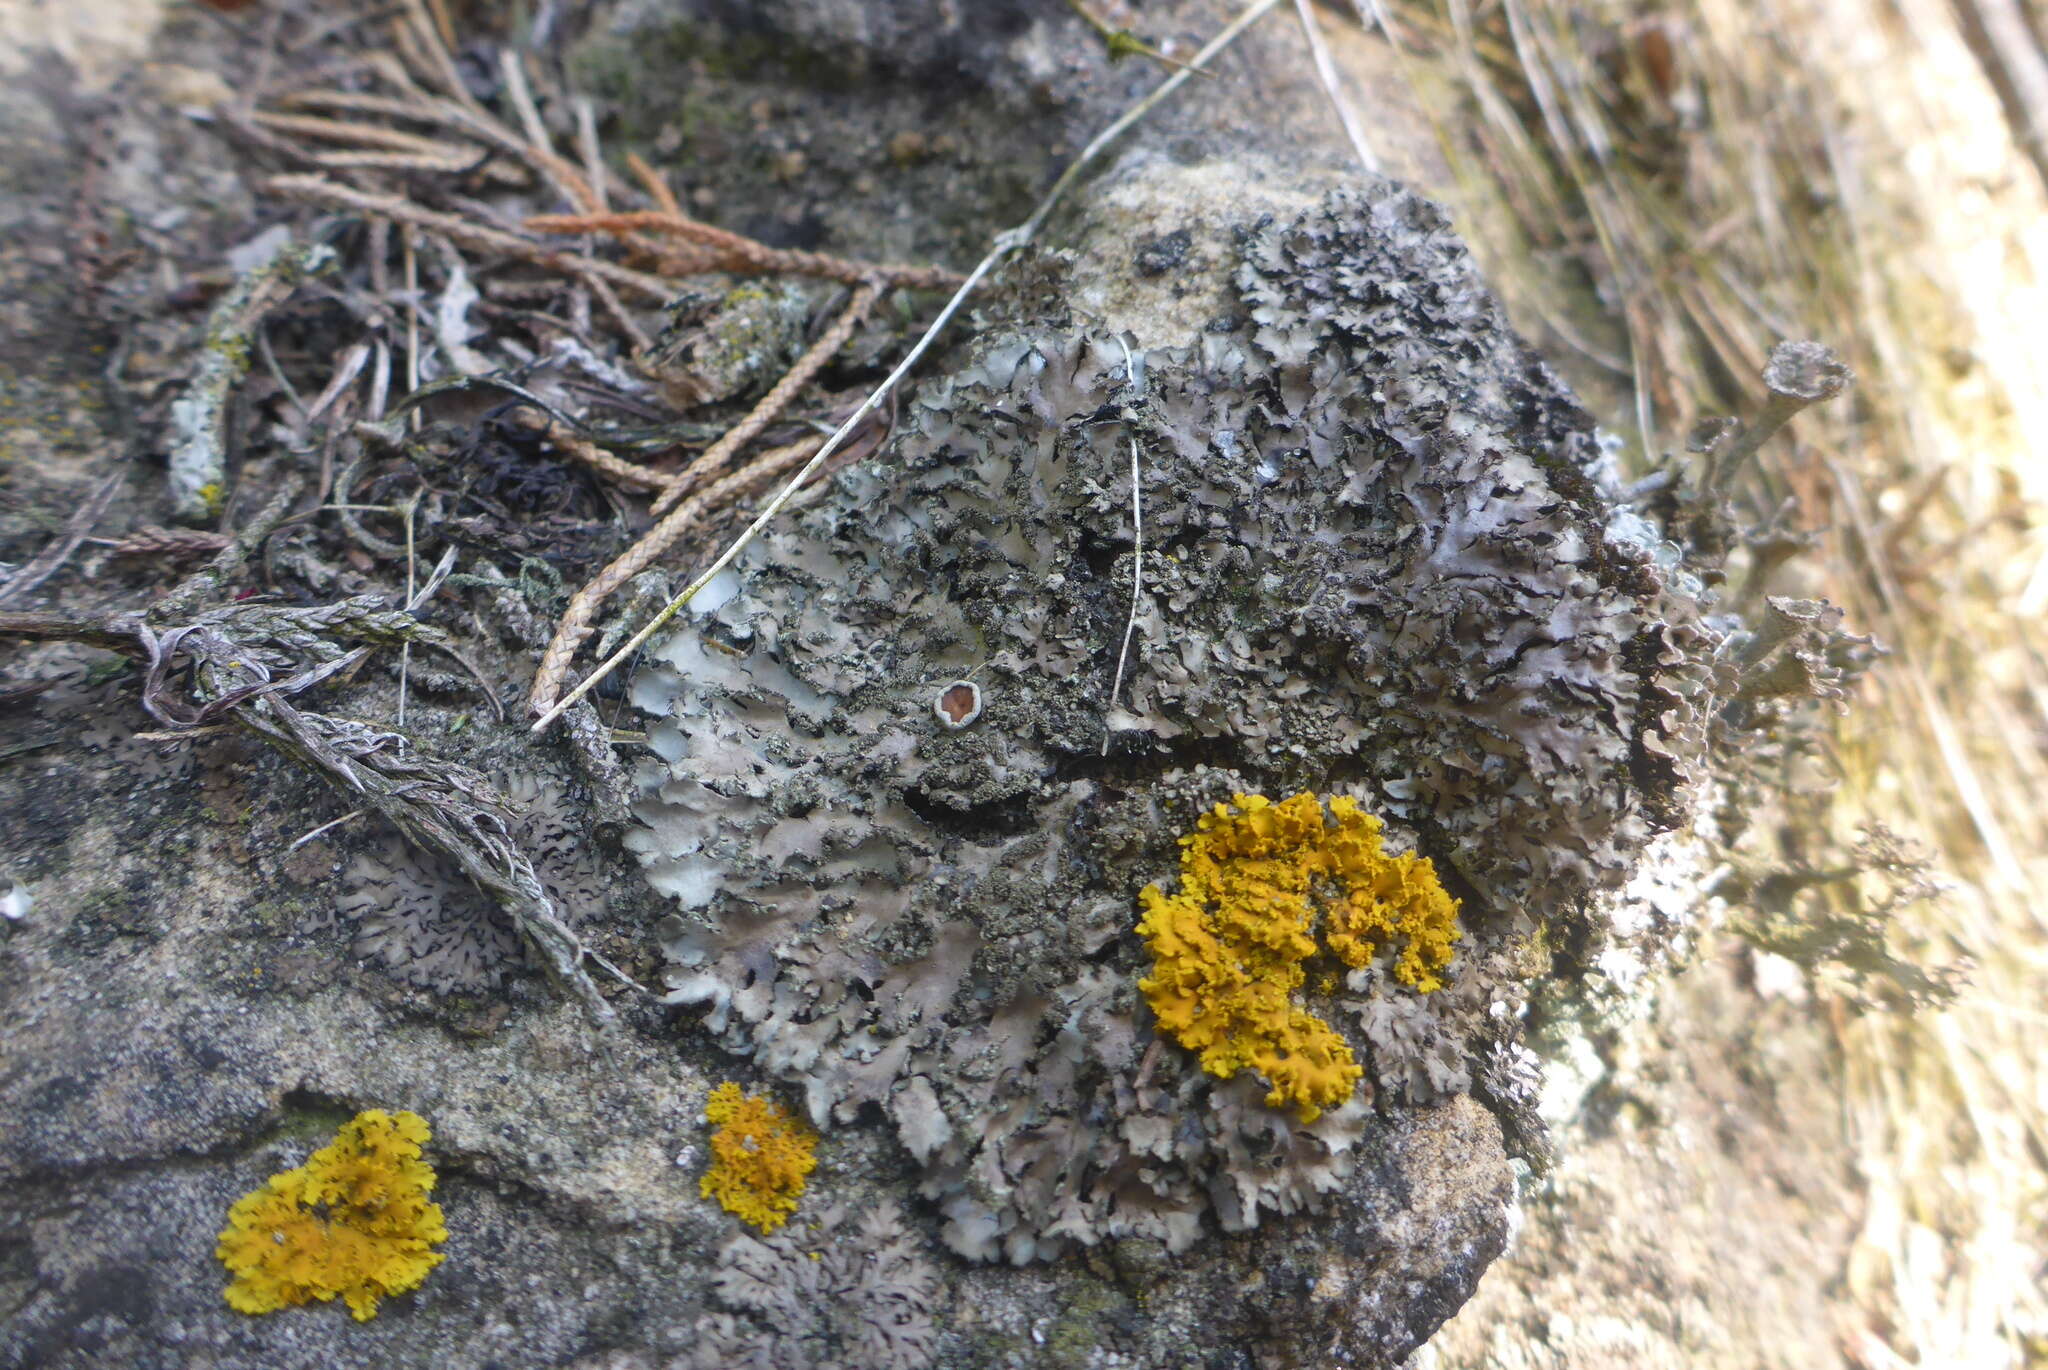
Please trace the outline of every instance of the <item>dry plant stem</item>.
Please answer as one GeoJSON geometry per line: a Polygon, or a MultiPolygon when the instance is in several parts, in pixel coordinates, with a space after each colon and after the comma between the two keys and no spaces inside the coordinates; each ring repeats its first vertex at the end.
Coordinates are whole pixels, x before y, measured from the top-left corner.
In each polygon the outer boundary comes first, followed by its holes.
{"type": "Polygon", "coordinates": [[[608,262],[553,250],[509,232],[480,225],[458,216],[429,210],[401,197],[364,192],[315,175],[284,175],[268,178],[262,186],[272,194],[364,215],[380,217],[443,235],[458,246],[472,251],[510,256],[593,283],[601,281],[664,303],[674,295],[674,286],[662,279],[608,262]]]}
{"type": "MultiPolygon", "coordinates": [[[[611,286],[603,277],[592,274],[581,277],[581,282],[591,297],[595,298],[614,325],[627,340],[635,354],[645,354],[654,344],[654,340],[639,326],[611,286]]],[[[588,337],[588,329],[579,329],[579,335],[588,337]]]]}
{"type": "MultiPolygon", "coordinates": [[[[688,275],[717,269],[717,254],[701,247],[688,254],[677,254],[654,245],[648,240],[635,235],[621,239],[629,246],[652,255],[665,275],[688,275]],[[700,258],[705,263],[702,267],[691,264],[700,258]]],[[[680,219],[688,217],[670,186],[637,152],[628,151],[626,155],[628,166],[660,211],[680,219]]]]}
{"type": "MultiPolygon", "coordinates": [[[[660,481],[666,487],[651,508],[662,515],[707,473],[717,469],[776,420],[787,405],[841,349],[881,295],[876,286],[863,283],[830,328],[740,423],[674,477],[660,481]]],[[[570,601],[542,663],[535,685],[536,694],[547,683],[551,700],[566,675],[568,660],[589,634],[597,609],[624,583],[663,555],[715,505],[693,500],[662,519],[629,550],[605,568],[570,601]]],[[[766,475],[777,474],[795,462],[785,459],[791,447],[768,454],[739,473],[747,490],[766,475]]],[[[571,447],[572,454],[601,470],[616,465],[637,479],[646,472],[607,454],[601,462],[571,447]]],[[[808,444],[799,444],[809,456],[808,444]]]]}
{"type": "MultiPolygon", "coordinates": [[[[409,395],[420,388],[419,322],[420,305],[415,234],[412,225],[401,224],[400,238],[407,306],[406,347],[406,377],[409,395]]],[[[408,417],[409,430],[416,433],[419,427],[420,417],[416,409],[408,417]]]]}
{"type": "Polygon", "coordinates": [[[312,90],[285,92],[279,96],[277,103],[285,109],[321,109],[378,115],[438,125],[463,126],[464,120],[451,112],[461,108],[436,97],[421,95],[393,96],[362,92],[317,88],[312,90]]]}
{"type": "Polygon", "coordinates": [[[173,559],[195,555],[216,555],[231,539],[226,535],[205,530],[169,529],[154,525],[145,525],[116,540],[93,539],[96,543],[105,541],[111,555],[118,557],[148,557],[173,559]]]}
{"type": "MultiPolygon", "coordinates": [[[[386,412],[389,395],[390,361],[389,349],[381,338],[373,342],[372,352],[371,387],[363,418],[373,423],[381,420],[386,412]]],[[[373,224],[384,222],[378,219],[373,224]]]]}
{"type": "Polygon", "coordinates": [[[443,46],[452,49],[457,41],[455,30],[444,0],[428,0],[434,24],[434,32],[443,46]]]}
{"type": "Polygon", "coordinates": [[[84,619],[71,614],[53,611],[0,611],[0,638],[34,641],[70,641],[135,656],[137,649],[133,633],[121,630],[99,619],[84,619]]]}
{"type": "MultiPolygon", "coordinates": [[[[519,53],[508,45],[499,47],[497,54],[500,76],[505,93],[519,120],[520,126],[529,145],[537,148],[549,146],[550,138],[538,112],[519,53]]],[[[566,196],[571,201],[589,210],[594,208],[594,197],[566,196]]]]}
{"type": "Polygon", "coordinates": [[[719,268],[743,274],[785,274],[809,276],[855,283],[879,280],[891,285],[934,290],[957,284],[958,276],[941,268],[865,263],[824,254],[772,248],[737,233],[707,225],[688,216],[658,211],[634,211],[596,214],[534,216],[525,221],[525,227],[536,232],[556,234],[609,233],[622,236],[640,230],[680,238],[714,250],[719,268]]]}
{"type": "Polygon", "coordinates": [[[681,499],[705,474],[717,470],[779,417],[785,408],[846,343],[880,297],[874,285],[861,285],[831,327],[799,358],[795,364],[742,421],[673,477],[668,488],[654,501],[651,511],[659,516],[681,499]]]}
{"type": "MultiPolygon", "coordinates": [[[[342,171],[380,171],[417,174],[460,175],[476,167],[481,155],[429,154],[386,152],[337,151],[305,154],[305,160],[322,169],[342,171]]],[[[487,166],[483,169],[488,173],[493,169],[487,166]]]]}
{"type": "Polygon", "coordinates": [[[619,458],[576,434],[566,426],[544,414],[522,407],[515,418],[521,425],[539,433],[566,455],[619,483],[632,488],[647,490],[666,490],[673,478],[669,473],[654,470],[619,458]]]}
{"type": "Polygon", "coordinates": [[[610,207],[607,196],[606,171],[602,158],[596,124],[594,107],[588,99],[578,97],[574,104],[579,149],[583,160],[584,175],[593,192],[594,201],[593,208],[596,212],[607,212],[610,207]]]}
{"type": "Polygon", "coordinates": [[[323,824],[308,832],[290,844],[286,850],[288,854],[296,851],[333,829],[363,815],[367,810],[356,807],[338,818],[323,824]]]}
{"type": "Polygon", "coordinates": [[[34,589],[60,569],[90,533],[126,479],[125,466],[118,469],[99,484],[67,521],[63,532],[53,537],[44,550],[0,585],[0,606],[34,589]]]}
{"type": "MultiPolygon", "coordinates": [[[[409,604],[415,602],[417,593],[416,580],[417,561],[415,532],[417,507],[425,491],[417,490],[404,507],[406,584],[406,597],[409,604]]],[[[409,691],[410,641],[401,644],[401,650],[396,719],[397,727],[404,728],[409,691]]]]}
{"type": "Polygon", "coordinates": [[[386,84],[412,98],[422,101],[436,98],[414,79],[404,60],[393,49],[379,48],[363,52],[359,59],[365,67],[386,84]]]}
{"type": "Polygon", "coordinates": [[[1340,78],[1330,54],[1311,0],[1296,0],[1297,12],[1309,46],[1318,77],[1363,168],[1368,174],[1379,174],[1380,167],[1361,126],[1357,113],[1343,91],[1340,78]]]}
{"type": "MultiPolygon", "coordinates": [[[[506,88],[536,142],[511,131],[478,109],[420,93],[397,97],[324,89],[294,93],[281,99],[286,107],[336,110],[405,119],[454,129],[520,161],[582,213],[603,212],[602,164],[596,157],[594,121],[582,127],[586,159],[592,161],[588,178],[548,147],[521,70],[507,52],[506,88]]],[[[644,256],[662,261],[663,270],[678,276],[720,270],[721,256],[704,248],[694,252],[669,252],[640,234],[621,235],[626,245],[644,256]]],[[[466,171],[475,163],[473,158],[453,165],[427,169],[466,171]]],[[[656,199],[665,208],[676,205],[664,187],[656,199]]],[[[266,136],[261,128],[251,128],[252,135],[266,136]]]]}
{"type": "Polygon", "coordinates": [[[256,109],[249,117],[257,124],[274,132],[320,141],[371,149],[438,157],[462,164],[474,161],[478,150],[452,146],[424,136],[378,125],[339,120],[317,115],[289,114],[256,109]]]}
{"type": "Polygon", "coordinates": [[[529,703],[539,716],[530,731],[538,734],[624,662],[689,603],[713,577],[728,567],[844,442],[864,418],[884,401],[926,352],[979,284],[1011,254],[1029,244],[1063,197],[1097,155],[1279,2],[1275,0],[1255,0],[1193,57],[1185,69],[1177,71],[1098,134],[1066,170],[1024,224],[1002,234],[898,364],[725,550],[640,630],[568,694],[556,700],[576,644],[564,646],[559,634],[542,660],[529,703]]]}
{"type": "MultiPolygon", "coordinates": [[[[563,194],[569,195],[556,174],[564,164],[546,148],[537,148],[474,108],[424,94],[401,97],[322,89],[295,93],[283,97],[280,102],[288,108],[312,108],[376,114],[454,129],[522,163],[543,179],[554,183],[563,194]]],[[[573,183],[579,185],[582,179],[571,171],[573,183]]],[[[474,158],[463,164],[465,169],[474,162],[474,158]]]]}
{"type": "MultiPolygon", "coordinates": [[[[622,585],[656,561],[709,515],[729,502],[758,489],[771,480],[808,459],[815,461],[813,440],[771,450],[742,469],[708,485],[681,504],[572,598],[540,663],[529,705],[537,713],[549,708],[565,680],[573,654],[591,634],[596,610],[622,585]],[[550,692],[544,700],[540,692],[544,687],[550,692]]],[[[576,696],[564,701],[557,709],[574,703],[576,696]]]]}
{"type": "Polygon", "coordinates": [[[458,101],[482,113],[481,107],[468,90],[455,67],[448,48],[442,43],[440,34],[420,0],[403,0],[411,26],[401,20],[398,26],[400,33],[410,32],[419,51],[423,53],[443,88],[458,101]]]}
{"type": "Polygon", "coordinates": [[[683,210],[672,189],[661,175],[657,172],[636,152],[629,151],[626,155],[626,161],[629,169],[641,184],[660,211],[678,218],[686,217],[683,210]]]}
{"type": "Polygon", "coordinates": [[[511,47],[499,49],[499,63],[506,93],[520,119],[531,156],[564,200],[586,213],[601,212],[601,202],[592,186],[574,166],[553,152],[547,131],[535,106],[520,57],[511,47]]]}
{"type": "MultiPolygon", "coordinates": [[[[1133,581],[1130,610],[1120,649],[1109,699],[1109,708],[1113,710],[1120,695],[1130,649],[1143,596],[1143,544],[1140,449],[1136,437],[1130,440],[1133,522],[1134,526],[1133,581]]],[[[1107,756],[1110,744],[1110,732],[1106,717],[1101,755],[1107,756]]]]}

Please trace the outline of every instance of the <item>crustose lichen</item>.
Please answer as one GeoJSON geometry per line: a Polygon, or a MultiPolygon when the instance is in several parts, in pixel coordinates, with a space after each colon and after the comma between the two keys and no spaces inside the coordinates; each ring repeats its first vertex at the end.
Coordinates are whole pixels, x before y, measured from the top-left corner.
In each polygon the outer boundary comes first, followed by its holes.
{"type": "Polygon", "coordinates": [[[704,1198],[715,1198],[727,1210],[766,1234],[774,1231],[794,1212],[815,1164],[813,1153],[817,1138],[811,1130],[766,1096],[744,1096],[738,1083],[727,1082],[712,1090],[705,1107],[705,1122],[719,1125],[710,1142],[714,1162],[699,1183],[704,1198]]]}
{"type": "Polygon", "coordinates": [[[333,1143],[315,1152],[302,1166],[278,1174],[234,1204],[218,1240],[217,1255],[235,1276],[224,1292],[229,1305],[247,1314],[274,1312],[292,1305],[343,1298],[358,1322],[374,1318],[380,1298],[416,1289],[445,1257],[431,1248],[447,1239],[441,1208],[428,1199],[437,1179],[420,1150],[431,1134],[425,1121],[414,1113],[368,1110],[343,1125],[333,1143]]]}
{"type": "Polygon", "coordinates": [[[1154,958],[1154,973],[1139,984],[1161,1027],[1199,1057],[1204,1070],[1225,1080],[1249,1066],[1269,1083],[1268,1106],[1294,1106],[1305,1123],[1348,1098],[1362,1072],[1343,1036],[1298,1003],[1308,962],[1323,949],[1353,970],[1365,966],[1396,939],[1405,939],[1392,972],[1405,985],[1422,994],[1438,989],[1458,938],[1457,902],[1444,891],[1427,857],[1383,852],[1380,821],[1342,794],[1323,804],[1314,794],[1302,793],[1276,804],[1260,795],[1241,795],[1201,816],[1196,832],[1182,838],[1179,893],[1168,897],[1154,884],[1141,891],[1142,919],[1138,928],[1154,958]]]}

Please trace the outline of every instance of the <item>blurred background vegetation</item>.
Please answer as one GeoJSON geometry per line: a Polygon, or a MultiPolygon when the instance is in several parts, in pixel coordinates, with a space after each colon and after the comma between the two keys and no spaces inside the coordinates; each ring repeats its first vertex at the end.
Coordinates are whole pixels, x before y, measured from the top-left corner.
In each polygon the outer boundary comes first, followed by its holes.
{"type": "MultiPolygon", "coordinates": [[[[1969,983],[1946,1011],[1876,1013],[1817,984],[1840,1054],[1840,1111],[1869,1200],[1846,1272],[1843,1354],[1864,1367],[2048,1365],[2048,786],[2048,665],[2041,638],[2048,597],[2048,229],[2034,72],[2045,71],[2039,0],[1603,0],[1360,0],[1354,17],[1385,32],[1441,122],[1436,133],[1460,188],[1459,224],[1488,265],[1532,258],[1546,271],[1496,271],[1516,315],[1608,423],[1633,417],[1636,453],[1681,452],[1696,420],[1757,410],[1764,357],[1777,339],[1813,337],[1836,347],[1859,375],[1850,399],[1812,409],[1765,450],[1752,494],[1761,512],[1793,497],[1792,523],[1820,539],[1784,592],[1827,596],[1892,649],[1814,755],[1798,760],[1785,813],[1740,835],[1737,851],[1789,867],[1819,867],[1878,824],[1930,849],[1941,893],[1897,910],[1891,948],[1912,960],[1969,966],[1969,983]]],[[[1814,892],[1852,914],[1869,893],[1850,881],[1814,892]]]]}

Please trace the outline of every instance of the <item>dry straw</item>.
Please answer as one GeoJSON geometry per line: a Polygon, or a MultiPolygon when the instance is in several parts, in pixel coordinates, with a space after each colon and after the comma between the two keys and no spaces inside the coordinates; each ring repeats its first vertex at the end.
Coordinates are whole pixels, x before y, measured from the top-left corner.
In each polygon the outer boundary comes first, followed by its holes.
{"type": "Polygon", "coordinates": [[[1566,285],[1531,286],[1521,302],[1588,392],[1633,415],[1649,451],[1677,451],[1695,419],[1755,409],[1754,380],[1776,340],[1817,335],[1837,347],[1862,380],[1855,401],[1816,408],[1759,454],[1743,478],[1761,509],[1790,495],[1821,547],[1791,567],[1895,649],[1832,733],[1829,790],[1797,816],[1843,841],[1872,819],[1937,846],[1950,896],[1912,912],[1901,947],[1934,962],[1974,957],[1973,983],[1953,1010],[1907,1017],[1837,1015],[1845,1126],[1869,1199],[1847,1273],[1855,1358],[1864,1365],[2035,1365],[2048,1336],[2048,984],[2048,748],[2048,675],[2040,624],[2048,603],[2048,471],[2029,455],[2048,449],[2048,219],[2042,190],[1944,0],[1809,0],[1791,5],[1685,0],[1661,6],[1533,0],[1364,0],[1361,16],[1389,33],[1418,79],[1451,73],[1469,102],[1439,129],[1486,256],[1490,226],[1511,222],[1520,238],[1495,254],[1570,262],[1566,285]]]}

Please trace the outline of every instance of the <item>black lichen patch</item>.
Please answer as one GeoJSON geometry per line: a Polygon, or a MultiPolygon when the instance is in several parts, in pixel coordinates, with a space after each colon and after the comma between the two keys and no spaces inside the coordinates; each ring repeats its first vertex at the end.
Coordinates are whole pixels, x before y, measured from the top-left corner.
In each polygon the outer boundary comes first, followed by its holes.
{"type": "Polygon", "coordinates": [[[797,1083],[821,1128],[878,1108],[919,1165],[952,1247],[972,1259],[1031,1260],[1100,1241],[1142,1236],[1185,1249],[1209,1222],[1239,1232],[1374,1182],[1353,1173],[1374,1109],[1454,1096],[1516,1036],[1540,932],[1594,920],[1673,812],[1705,732],[1685,710],[1706,675],[1691,583],[1661,567],[1619,522],[1589,419],[1511,333],[1437,207],[1382,181],[1244,235],[1239,317],[1182,346],[1130,354],[1112,336],[1062,314],[993,328],[906,409],[884,475],[852,470],[792,528],[763,538],[701,619],[670,639],[635,695],[665,709],[636,841],[653,881],[682,907],[662,928],[674,1003],[700,1005],[713,1032],[767,1073],[797,1083]],[[1466,897],[1466,934],[1444,990],[1421,997],[1375,965],[1315,986],[1317,1013],[1343,1028],[1377,1084],[1308,1125],[1265,1106],[1257,1080],[1215,1080],[1154,1035],[1137,993],[1136,891],[1172,870],[1177,836],[1234,791],[1355,793],[1466,897]],[[971,675],[985,706],[971,729],[947,729],[931,710],[935,692],[971,675]],[[1142,569],[1132,513],[1134,447],[1144,528],[1142,569]],[[1119,645],[1133,612],[1136,630],[1117,694],[1119,645]]]}
{"type": "Polygon", "coordinates": [[[1156,277],[1178,269],[1185,264],[1192,242],[1192,234],[1186,229],[1181,229],[1140,242],[1133,256],[1133,265],[1139,276],[1156,277]]]}

